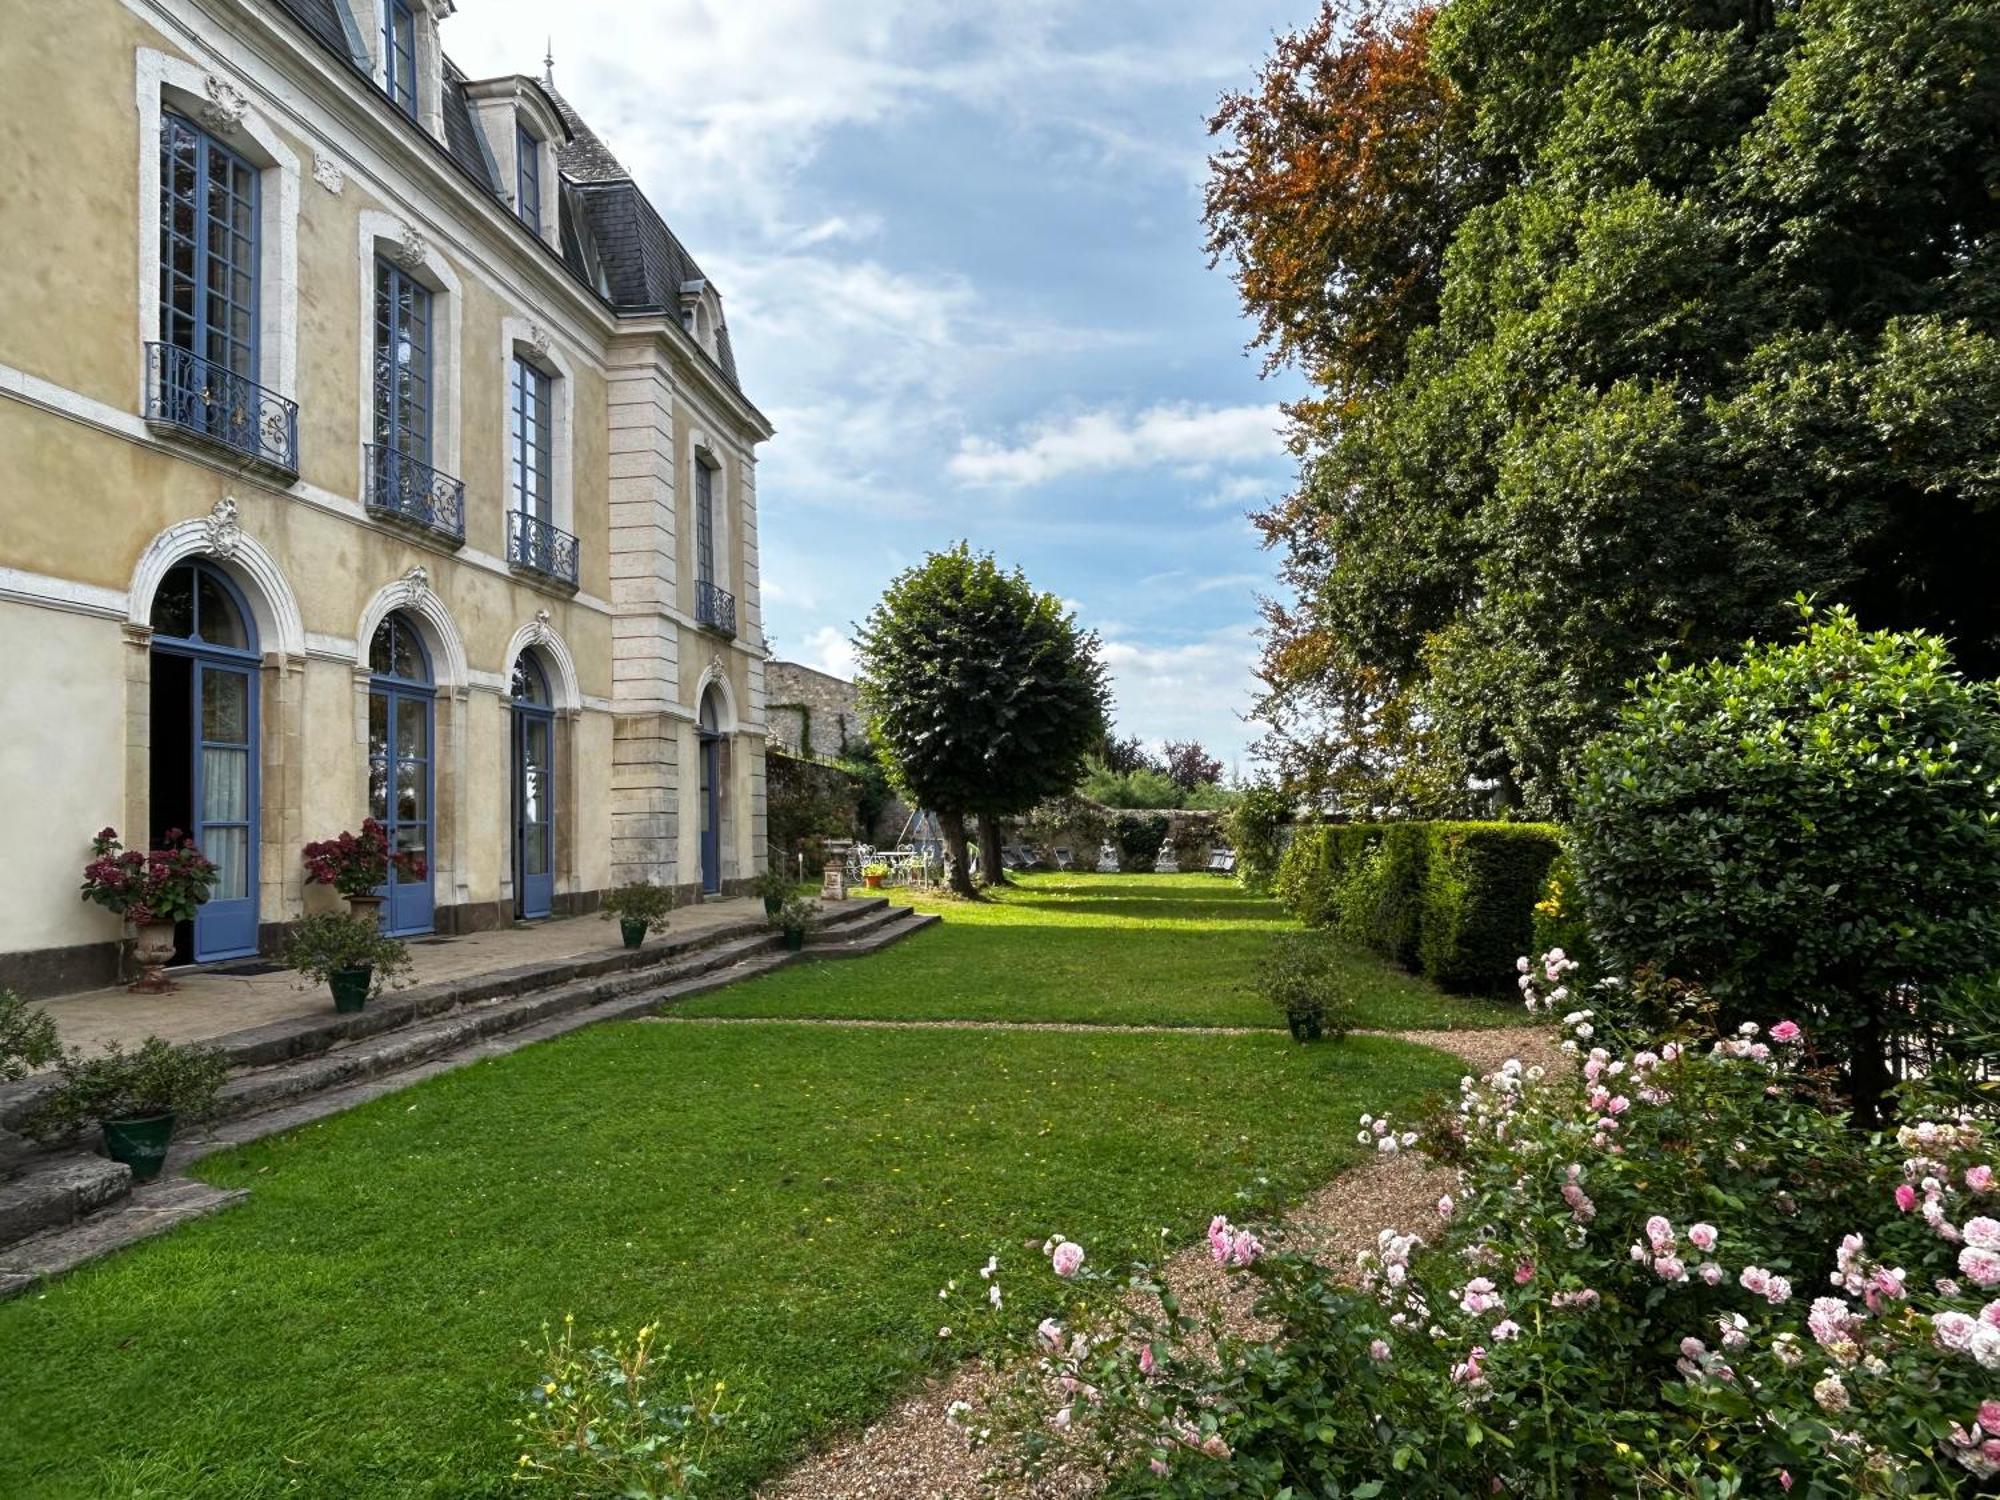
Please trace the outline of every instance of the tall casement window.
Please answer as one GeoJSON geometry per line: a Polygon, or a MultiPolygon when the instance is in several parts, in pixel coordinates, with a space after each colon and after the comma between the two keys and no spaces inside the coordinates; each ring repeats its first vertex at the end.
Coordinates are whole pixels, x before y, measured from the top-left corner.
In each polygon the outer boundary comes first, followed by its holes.
{"type": "Polygon", "coordinates": [[[519,515],[549,524],[553,519],[553,493],[552,476],[553,434],[551,422],[553,382],[551,376],[526,360],[517,356],[513,362],[510,410],[513,507],[519,515]]]}
{"type": "Polygon", "coordinates": [[[695,479],[695,506],[696,574],[698,584],[709,587],[715,585],[714,467],[697,456],[695,479]]]}
{"type": "Polygon", "coordinates": [[[429,466],[431,446],[433,292],[387,261],[376,261],[375,301],[374,430],[377,447],[413,463],[429,466]]]}
{"type": "Polygon", "coordinates": [[[258,371],[258,173],[249,163],[176,113],[162,115],[161,172],[160,342],[228,374],[255,381],[258,371]]]}
{"type": "Polygon", "coordinates": [[[384,929],[395,935],[428,932],[432,927],[433,895],[430,861],[433,838],[433,678],[428,656],[414,626],[404,615],[391,613],[377,629],[371,641],[368,728],[370,815],[383,824],[394,850],[416,857],[409,869],[390,869],[388,882],[376,891],[384,900],[382,915],[384,929]]]}
{"type": "Polygon", "coordinates": [[[415,20],[407,0],[387,0],[384,12],[384,82],[386,91],[393,102],[413,119],[417,117],[415,20]]]}
{"type": "Polygon", "coordinates": [[[517,127],[517,208],[520,217],[533,233],[540,234],[542,220],[542,202],[539,143],[525,128],[517,127]]]}
{"type": "Polygon", "coordinates": [[[552,911],[553,871],[556,826],[553,802],[554,736],[553,700],[546,671],[532,653],[525,650],[515,663],[510,678],[513,838],[516,916],[525,919],[545,917],[552,911]]]}

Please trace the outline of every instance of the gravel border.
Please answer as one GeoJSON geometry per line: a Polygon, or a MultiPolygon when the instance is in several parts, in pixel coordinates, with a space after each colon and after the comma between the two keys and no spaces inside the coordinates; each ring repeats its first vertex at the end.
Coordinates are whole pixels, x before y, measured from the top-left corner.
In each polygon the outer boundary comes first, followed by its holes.
{"type": "MultiPolygon", "coordinates": [[[[987,1462],[945,1414],[955,1401],[978,1405],[1001,1384],[1000,1373],[976,1360],[945,1377],[935,1377],[862,1432],[840,1440],[757,1492],[762,1500],[980,1500],[990,1492],[980,1482],[987,1462]]],[[[1351,1265],[1360,1250],[1373,1248],[1383,1228],[1406,1230],[1434,1224],[1438,1198],[1453,1187],[1454,1174],[1411,1151],[1370,1158],[1309,1194],[1291,1216],[1298,1233],[1331,1265],[1351,1265]]],[[[1538,1029],[1354,1032],[1392,1037],[1445,1050],[1464,1058],[1473,1073],[1488,1073],[1515,1056],[1527,1064],[1559,1065],[1565,1055],[1538,1029]]],[[[1164,1279],[1188,1302],[1214,1304],[1232,1332],[1268,1335],[1249,1315],[1249,1301],[1200,1244],[1177,1251],[1164,1268],[1164,1279]]],[[[815,1024],[921,1029],[1124,1031],[1212,1034],[1271,1034],[1256,1028],[1198,1028],[944,1021],[822,1021],[815,1024]]],[[[1037,1500],[1082,1500],[1099,1489],[1098,1476],[1070,1474],[1037,1482],[1037,1500]]]]}

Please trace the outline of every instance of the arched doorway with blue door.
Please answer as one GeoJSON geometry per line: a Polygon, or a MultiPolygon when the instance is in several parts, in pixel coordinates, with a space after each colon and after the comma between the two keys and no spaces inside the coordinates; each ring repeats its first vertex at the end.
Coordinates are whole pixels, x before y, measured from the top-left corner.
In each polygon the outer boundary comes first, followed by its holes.
{"type": "Polygon", "coordinates": [[[254,618],[235,582],[220,568],[204,560],[188,560],[173,566],[161,581],[151,607],[148,772],[149,835],[156,848],[174,831],[185,831],[217,867],[218,881],[194,920],[176,928],[176,961],[208,962],[251,955],[258,950],[259,654],[254,618]]]}
{"type": "Polygon", "coordinates": [[[412,620],[400,612],[392,612],[376,628],[369,647],[368,757],[368,814],[383,825],[393,851],[415,857],[407,870],[392,866],[387,884],[380,888],[383,930],[395,936],[427,933],[433,928],[433,850],[435,846],[435,678],[430,656],[412,620]]]}
{"type": "Polygon", "coordinates": [[[724,881],[723,852],[726,846],[726,827],[728,807],[727,782],[729,772],[728,741],[723,729],[723,701],[718,687],[711,682],[704,690],[699,704],[697,728],[700,889],[706,894],[720,893],[724,881]]]}
{"type": "Polygon", "coordinates": [[[555,800],[555,707],[548,674],[534,648],[526,648],[517,656],[510,677],[511,798],[515,918],[529,920],[550,916],[552,910],[556,843],[555,800]]]}

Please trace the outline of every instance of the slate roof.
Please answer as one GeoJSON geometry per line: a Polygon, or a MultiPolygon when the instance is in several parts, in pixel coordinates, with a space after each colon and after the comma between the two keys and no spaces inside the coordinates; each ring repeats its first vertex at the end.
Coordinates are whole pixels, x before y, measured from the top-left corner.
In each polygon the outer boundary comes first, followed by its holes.
{"type": "MultiPolygon", "coordinates": [[[[561,182],[558,203],[559,254],[569,271],[618,313],[681,316],[683,286],[707,279],[623,166],[550,82],[538,85],[566,126],[570,139],[557,147],[561,182]]],[[[473,116],[463,72],[446,57],[442,105],[445,139],[442,146],[419,127],[416,133],[433,149],[439,149],[481,189],[507,202],[512,185],[499,184],[494,164],[473,116]]],[[[342,11],[342,0],[269,0],[273,7],[296,22],[312,39],[375,87],[365,52],[357,55],[357,39],[342,11]]],[[[716,363],[731,386],[741,391],[726,323],[718,321],[716,363]]],[[[400,116],[401,111],[384,97],[384,106],[400,116]]]]}

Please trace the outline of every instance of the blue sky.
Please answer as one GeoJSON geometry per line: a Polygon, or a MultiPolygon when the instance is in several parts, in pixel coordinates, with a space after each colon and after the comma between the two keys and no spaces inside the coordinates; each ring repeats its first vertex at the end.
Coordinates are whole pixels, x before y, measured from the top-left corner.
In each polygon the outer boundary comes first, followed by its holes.
{"type": "Polygon", "coordinates": [[[1309,20],[1311,0],[1139,0],[966,4],[961,0],[568,0],[464,0],[444,31],[447,49],[473,76],[535,70],[552,28],[557,84],[623,160],[723,293],[745,387],[779,429],[759,458],[766,624],[781,656],[847,672],[851,630],[898,569],[961,538],[1023,567],[1037,586],[1059,593],[1104,640],[1121,729],[1152,741],[1196,735],[1230,762],[1247,746],[1257,593],[1270,589],[1272,565],[1243,514],[1286,488],[1292,467],[1277,433],[1277,403],[1299,393],[1294,379],[1261,380],[1229,279],[1205,265],[1199,216],[1208,113],[1220,91],[1249,83],[1275,32],[1309,20]]]}

